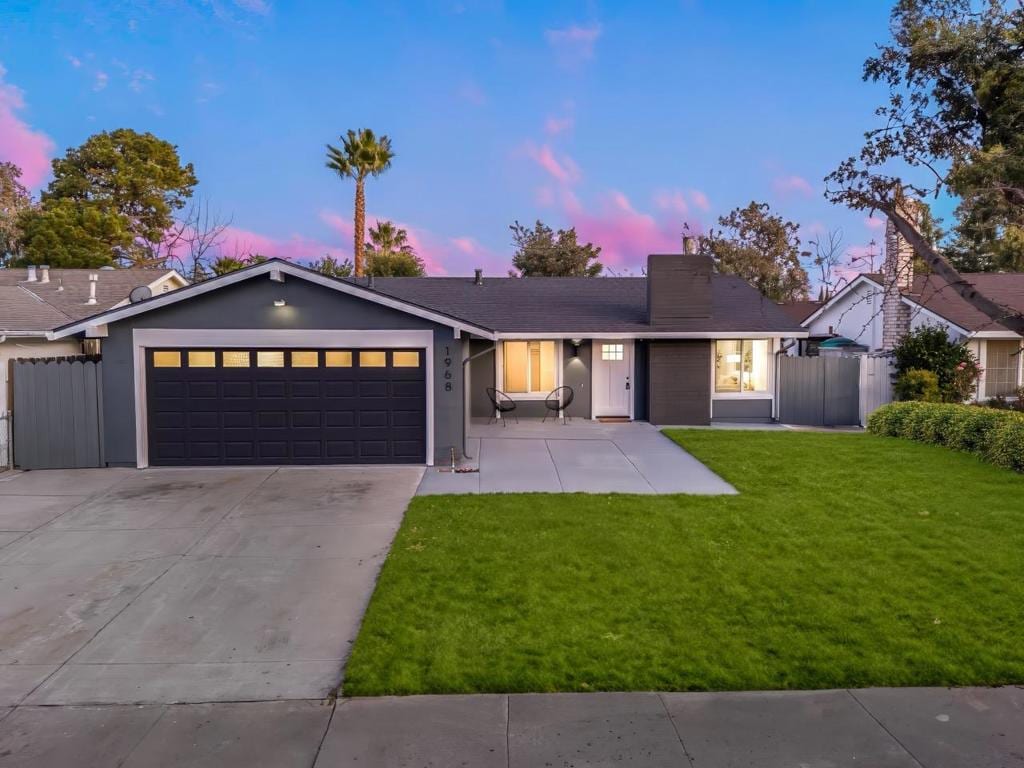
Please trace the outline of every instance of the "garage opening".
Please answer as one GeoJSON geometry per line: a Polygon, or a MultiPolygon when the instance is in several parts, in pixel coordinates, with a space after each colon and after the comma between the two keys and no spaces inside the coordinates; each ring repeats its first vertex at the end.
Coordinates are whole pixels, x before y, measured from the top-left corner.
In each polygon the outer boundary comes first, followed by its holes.
{"type": "Polygon", "coordinates": [[[426,462],[426,400],[425,349],[399,349],[165,348],[146,350],[147,402],[149,464],[153,466],[422,463],[426,462]]]}

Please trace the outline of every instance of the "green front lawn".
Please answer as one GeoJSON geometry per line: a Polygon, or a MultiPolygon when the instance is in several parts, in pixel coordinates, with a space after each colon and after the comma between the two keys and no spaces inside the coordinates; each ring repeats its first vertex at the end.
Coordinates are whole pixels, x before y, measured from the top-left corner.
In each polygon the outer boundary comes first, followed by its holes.
{"type": "Polygon", "coordinates": [[[676,431],[669,435],[736,486],[741,495],[729,497],[528,494],[418,498],[412,502],[384,569],[349,662],[343,691],[348,695],[474,692],[767,689],[1024,683],[1024,477],[942,448],[864,434],[708,431],[676,431]]]}

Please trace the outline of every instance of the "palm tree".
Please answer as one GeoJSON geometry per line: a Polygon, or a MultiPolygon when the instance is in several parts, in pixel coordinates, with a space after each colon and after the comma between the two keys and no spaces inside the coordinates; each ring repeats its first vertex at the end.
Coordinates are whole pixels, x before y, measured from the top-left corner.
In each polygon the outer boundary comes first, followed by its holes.
{"type": "Polygon", "coordinates": [[[346,136],[341,137],[342,145],[341,149],[327,144],[327,167],[333,170],[342,178],[352,178],[356,181],[354,227],[354,274],[358,277],[364,274],[363,254],[365,231],[365,197],[364,184],[367,176],[378,176],[388,169],[394,156],[389,137],[383,135],[378,139],[371,129],[359,129],[358,131],[348,130],[346,136]]]}
{"type": "Polygon", "coordinates": [[[369,229],[369,240],[365,245],[367,257],[367,270],[370,275],[381,277],[416,277],[425,275],[423,260],[416,254],[414,247],[409,243],[407,230],[397,227],[392,221],[378,221],[375,227],[369,229]]]}

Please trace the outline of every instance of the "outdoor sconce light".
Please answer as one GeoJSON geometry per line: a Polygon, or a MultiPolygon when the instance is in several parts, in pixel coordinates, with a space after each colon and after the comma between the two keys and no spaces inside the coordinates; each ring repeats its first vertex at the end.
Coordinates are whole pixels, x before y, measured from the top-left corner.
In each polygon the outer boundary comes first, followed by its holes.
{"type": "Polygon", "coordinates": [[[286,302],[285,299],[282,299],[278,298],[280,299],[275,299],[273,303],[275,307],[282,307],[286,306],[286,302]]]}
{"type": "Polygon", "coordinates": [[[582,339],[571,339],[572,349],[572,357],[577,358],[579,355],[579,348],[582,343],[582,339]]]}

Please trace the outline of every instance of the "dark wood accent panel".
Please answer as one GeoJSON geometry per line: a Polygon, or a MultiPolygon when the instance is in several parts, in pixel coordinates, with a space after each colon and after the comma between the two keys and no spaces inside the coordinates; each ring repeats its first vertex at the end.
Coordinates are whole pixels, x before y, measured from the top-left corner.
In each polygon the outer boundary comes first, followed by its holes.
{"type": "Polygon", "coordinates": [[[648,344],[649,373],[648,388],[648,401],[649,419],[653,424],[680,425],[706,425],[710,421],[711,341],[704,340],[652,341],[648,344]]]}

